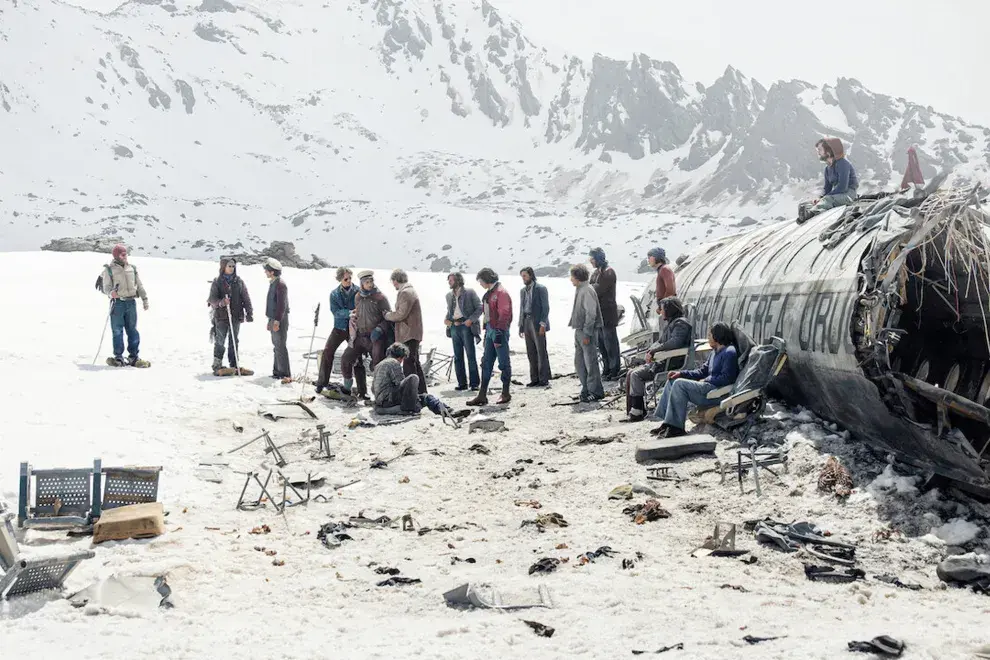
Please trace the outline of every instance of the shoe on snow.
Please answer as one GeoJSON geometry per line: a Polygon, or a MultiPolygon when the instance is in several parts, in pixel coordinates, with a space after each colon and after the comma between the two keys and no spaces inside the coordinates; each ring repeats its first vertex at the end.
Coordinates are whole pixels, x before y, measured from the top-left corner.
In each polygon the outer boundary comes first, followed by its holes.
{"type": "Polygon", "coordinates": [[[151,366],[150,362],[140,359],[136,357],[130,357],[127,362],[129,366],[132,366],[138,368],[147,368],[151,366]]]}
{"type": "Polygon", "coordinates": [[[251,370],[243,367],[239,368],[224,368],[222,367],[215,370],[213,375],[220,377],[226,377],[238,375],[243,376],[250,376],[255,373],[251,370]]]}
{"type": "Polygon", "coordinates": [[[113,367],[123,367],[127,365],[122,358],[118,357],[109,357],[106,361],[106,365],[113,367]]]}

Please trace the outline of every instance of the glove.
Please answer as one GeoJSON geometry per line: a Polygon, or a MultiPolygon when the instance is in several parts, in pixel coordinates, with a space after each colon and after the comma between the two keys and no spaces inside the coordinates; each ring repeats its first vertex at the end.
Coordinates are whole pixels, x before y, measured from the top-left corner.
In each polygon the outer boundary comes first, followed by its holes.
{"type": "Polygon", "coordinates": [[[147,300],[143,301],[143,307],[144,311],[147,311],[149,308],[149,304],[147,300]]]}
{"type": "Polygon", "coordinates": [[[228,304],[226,298],[219,300],[217,307],[221,308],[226,308],[228,304]]]}
{"type": "Polygon", "coordinates": [[[371,333],[370,337],[372,341],[379,341],[383,336],[383,332],[380,327],[376,327],[371,333]]]}
{"type": "Polygon", "coordinates": [[[247,323],[252,323],[253,321],[253,316],[251,315],[247,315],[246,320],[247,323]]]}

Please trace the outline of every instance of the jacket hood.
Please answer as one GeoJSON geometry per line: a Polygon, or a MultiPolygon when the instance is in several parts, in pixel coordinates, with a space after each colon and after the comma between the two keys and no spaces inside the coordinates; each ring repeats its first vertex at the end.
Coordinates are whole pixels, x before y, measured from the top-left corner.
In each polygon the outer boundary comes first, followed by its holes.
{"type": "Polygon", "coordinates": [[[845,156],[843,144],[840,138],[826,138],[824,142],[828,145],[832,152],[834,159],[839,159],[845,156]]]}
{"type": "Polygon", "coordinates": [[[608,263],[605,252],[602,248],[598,247],[591,250],[589,256],[595,260],[597,268],[604,268],[608,267],[608,263]]]}
{"type": "Polygon", "coordinates": [[[225,267],[229,262],[233,262],[234,266],[234,270],[233,275],[235,276],[237,275],[236,268],[237,263],[235,259],[231,258],[223,258],[220,260],[219,273],[221,276],[225,274],[225,267]]]}

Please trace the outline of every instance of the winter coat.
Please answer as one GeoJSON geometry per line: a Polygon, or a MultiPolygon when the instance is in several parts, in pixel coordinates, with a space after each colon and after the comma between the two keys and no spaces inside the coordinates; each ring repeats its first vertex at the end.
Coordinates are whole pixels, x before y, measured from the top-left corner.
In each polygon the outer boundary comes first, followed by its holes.
{"type": "Polygon", "coordinates": [[[484,295],[482,299],[485,317],[485,327],[489,330],[507,331],[511,326],[513,318],[512,303],[511,298],[500,282],[496,282],[484,295]]]}
{"type": "Polygon", "coordinates": [[[118,297],[122,299],[131,299],[139,296],[145,304],[148,300],[147,295],[137,271],[135,267],[128,263],[121,263],[115,260],[104,266],[110,273],[110,278],[103,276],[103,290],[106,295],[110,295],[116,285],[118,297]]]}
{"type": "Polygon", "coordinates": [[[276,277],[270,284],[266,302],[266,317],[271,321],[276,321],[283,322],[289,313],[289,304],[287,286],[281,279],[281,277],[276,277]]]}
{"type": "Polygon", "coordinates": [[[424,328],[421,304],[417,292],[408,282],[401,285],[398,290],[395,310],[384,313],[386,320],[394,323],[395,341],[399,343],[405,343],[411,340],[422,342],[424,334],[424,328]]]}
{"type": "Polygon", "coordinates": [[[253,306],[246,285],[236,273],[236,265],[229,283],[224,277],[224,266],[222,263],[219,276],[212,283],[207,304],[215,310],[214,317],[216,323],[227,324],[228,320],[227,312],[222,309],[221,303],[229,296],[230,300],[229,304],[231,317],[235,322],[253,321],[253,306]]]}
{"type": "Polygon", "coordinates": [[[677,295],[676,286],[676,279],[673,270],[666,264],[662,264],[657,270],[657,277],[655,290],[657,304],[665,298],[677,295]]]}
{"type": "Polygon", "coordinates": [[[736,347],[730,345],[712,354],[707,363],[700,368],[681,372],[681,377],[690,380],[707,382],[717,389],[735,383],[739,372],[736,347]]]}
{"type": "Polygon", "coordinates": [[[399,404],[399,388],[404,378],[403,368],[400,362],[394,358],[388,357],[378,363],[374,370],[372,390],[375,406],[381,408],[391,407],[399,404]]]}
{"type": "Polygon", "coordinates": [[[618,310],[616,300],[616,284],[617,278],[614,270],[610,267],[597,268],[591,273],[590,283],[597,293],[605,327],[612,328],[617,326],[619,322],[618,310]]]}
{"type": "Polygon", "coordinates": [[[669,322],[668,322],[660,338],[660,340],[649,347],[647,352],[652,355],[661,352],[679,349],[688,348],[690,344],[692,332],[692,325],[683,317],[679,317],[669,322]]]}
{"type": "Polygon", "coordinates": [[[391,307],[386,297],[376,288],[366,296],[364,291],[360,291],[355,298],[355,307],[353,320],[350,324],[351,341],[359,337],[369,337],[376,328],[381,330],[383,338],[387,335],[388,324],[385,318],[385,313],[391,311],[391,307]]]}
{"type": "Polygon", "coordinates": [[[859,181],[855,170],[851,163],[846,159],[842,142],[839,138],[829,138],[825,140],[832,153],[834,163],[826,166],[824,173],[824,182],[823,195],[838,195],[847,194],[855,199],[859,181]]]}
{"type": "Polygon", "coordinates": [[[348,291],[341,286],[336,287],[330,294],[330,308],[334,321],[334,329],[347,331],[351,312],[355,309],[355,300],[359,287],[353,284],[348,291]]]}
{"type": "Polygon", "coordinates": [[[604,326],[600,304],[596,293],[589,283],[583,282],[575,286],[575,296],[571,319],[568,326],[572,328],[584,338],[595,340],[599,332],[604,326]]]}
{"type": "MultiPolygon", "coordinates": [[[[480,299],[476,292],[472,289],[463,287],[458,295],[458,301],[463,319],[472,321],[471,331],[476,337],[480,336],[481,330],[481,325],[480,320],[483,310],[482,304],[480,299]]],[[[455,320],[454,316],[455,308],[454,291],[450,291],[446,294],[447,310],[445,320],[453,323],[455,320]]],[[[450,337],[450,330],[448,326],[447,332],[447,336],[450,337]]]]}
{"type": "MultiPolygon", "coordinates": [[[[532,297],[530,314],[533,321],[537,328],[544,327],[546,331],[550,331],[549,316],[549,299],[548,292],[545,286],[535,281],[531,286],[530,294],[532,297]]],[[[525,331],[525,319],[524,300],[528,287],[524,287],[520,292],[520,307],[519,330],[520,334],[525,331]]]]}

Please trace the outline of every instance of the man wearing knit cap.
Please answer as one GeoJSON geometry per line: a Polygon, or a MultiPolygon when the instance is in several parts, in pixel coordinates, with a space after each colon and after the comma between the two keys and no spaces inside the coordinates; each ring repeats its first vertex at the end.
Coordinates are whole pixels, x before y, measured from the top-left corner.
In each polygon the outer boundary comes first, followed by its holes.
{"type": "Polygon", "coordinates": [[[112,262],[106,265],[102,278],[102,291],[113,300],[110,316],[114,356],[106,361],[111,366],[126,366],[147,367],[151,364],[139,358],[140,336],[136,326],[137,322],[136,298],[140,297],[145,311],[149,309],[148,298],[136,268],[129,263],[127,248],[119,243],[112,250],[112,262]],[[125,331],[127,336],[128,357],[125,363],[123,356],[125,331]]]}
{"type": "Polygon", "coordinates": [[[272,377],[286,383],[291,382],[291,370],[287,347],[287,338],[289,323],[289,304],[287,286],[281,278],[282,266],[280,262],[273,258],[268,258],[263,266],[270,283],[266,305],[267,327],[271,334],[274,354],[274,363],[272,377]]]}
{"type": "Polygon", "coordinates": [[[608,264],[604,250],[600,247],[590,250],[589,260],[593,269],[590,276],[590,284],[598,296],[604,325],[598,341],[598,347],[602,357],[603,367],[602,379],[607,381],[618,380],[621,367],[619,341],[617,331],[619,320],[618,308],[616,300],[616,290],[617,278],[615,272],[608,264]]]}
{"type": "Polygon", "coordinates": [[[225,349],[228,354],[230,369],[239,370],[241,366],[237,359],[240,325],[244,322],[253,323],[253,306],[246,285],[236,272],[236,260],[232,257],[221,259],[219,276],[212,282],[208,299],[208,305],[213,308],[213,324],[214,350],[212,368],[215,375],[220,375],[225,349]]]}
{"type": "Polygon", "coordinates": [[[391,311],[391,307],[387,299],[376,286],[373,271],[365,270],[358,273],[360,287],[355,300],[355,307],[350,324],[350,345],[343,354],[341,368],[344,379],[343,388],[349,395],[356,383],[357,396],[362,399],[367,397],[367,375],[363,357],[370,354],[372,371],[384,359],[388,338],[388,323],[385,318],[385,313],[391,311]]]}
{"type": "Polygon", "coordinates": [[[660,302],[666,298],[676,296],[676,283],[674,271],[669,267],[665,251],[662,247],[654,247],[648,253],[648,262],[649,266],[657,271],[657,275],[655,291],[656,311],[658,315],[662,314],[660,302]]]}

